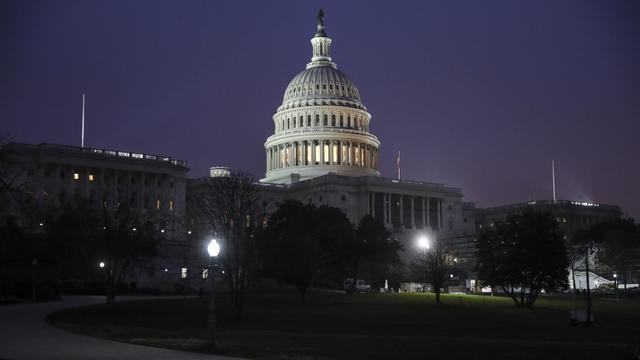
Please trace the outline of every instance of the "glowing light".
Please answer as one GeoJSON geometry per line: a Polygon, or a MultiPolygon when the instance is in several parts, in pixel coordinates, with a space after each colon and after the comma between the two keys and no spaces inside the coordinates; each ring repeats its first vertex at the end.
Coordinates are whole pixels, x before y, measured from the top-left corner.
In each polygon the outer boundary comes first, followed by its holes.
{"type": "Polygon", "coordinates": [[[217,257],[220,252],[220,245],[217,240],[217,239],[213,238],[215,239],[211,239],[210,242],[207,247],[207,251],[210,257],[217,257]]]}
{"type": "Polygon", "coordinates": [[[425,236],[423,236],[418,239],[418,246],[421,248],[425,249],[425,250],[430,248],[430,246],[428,238],[425,236]]]}
{"type": "Polygon", "coordinates": [[[164,272],[168,272],[168,269],[166,268],[165,267],[164,272]]]}
{"type": "Polygon", "coordinates": [[[450,275],[451,280],[454,276],[453,274],[450,274],[450,275]]]}
{"type": "Polygon", "coordinates": [[[138,230],[134,227],[133,229],[132,227],[132,231],[136,232],[134,231],[138,230]]]}
{"type": "Polygon", "coordinates": [[[45,225],[43,223],[39,223],[39,226],[42,227],[45,225]]]}
{"type": "Polygon", "coordinates": [[[186,233],[190,235],[191,233],[192,235],[192,231],[190,230],[186,233]]]}
{"type": "Polygon", "coordinates": [[[161,233],[164,233],[166,231],[163,229],[161,229],[161,233]]]}
{"type": "Polygon", "coordinates": [[[104,262],[100,262],[99,265],[100,268],[104,268],[105,267],[105,263],[104,262]]]}
{"type": "Polygon", "coordinates": [[[615,272],[613,275],[614,278],[617,278],[617,274],[615,272]]]}

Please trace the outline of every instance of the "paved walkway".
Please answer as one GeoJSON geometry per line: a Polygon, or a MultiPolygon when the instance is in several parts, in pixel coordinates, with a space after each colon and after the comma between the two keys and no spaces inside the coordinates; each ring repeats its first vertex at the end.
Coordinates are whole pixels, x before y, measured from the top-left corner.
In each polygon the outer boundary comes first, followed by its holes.
{"type": "MultiPolygon", "coordinates": [[[[63,301],[17,305],[0,306],[0,359],[22,360],[31,359],[116,359],[120,360],[137,359],[147,359],[224,360],[239,360],[236,358],[183,352],[118,342],[74,334],[49,326],[44,319],[46,315],[57,310],[93,304],[104,303],[104,297],[90,296],[65,297],[63,301]]],[[[121,297],[117,301],[144,299],[140,297],[121,297]]]]}

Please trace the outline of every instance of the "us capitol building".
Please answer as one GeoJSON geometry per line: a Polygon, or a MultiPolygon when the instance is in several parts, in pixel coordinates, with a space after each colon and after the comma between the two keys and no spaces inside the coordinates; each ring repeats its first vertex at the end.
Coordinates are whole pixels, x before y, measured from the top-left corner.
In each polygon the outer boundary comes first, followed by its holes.
{"type": "Polygon", "coordinates": [[[284,93],[283,101],[273,116],[274,132],[265,142],[266,158],[266,175],[259,183],[265,197],[273,204],[289,199],[317,205],[325,205],[342,209],[353,223],[358,223],[363,216],[370,214],[384,223],[405,246],[401,257],[408,263],[417,257],[416,239],[423,235],[449,243],[458,250],[461,265],[472,257],[474,248],[472,236],[474,232],[473,204],[463,202],[461,189],[433,183],[384,178],[377,169],[380,141],[370,130],[372,117],[363,103],[358,89],[350,78],[337,67],[330,54],[332,39],[328,37],[321,11],[315,35],[311,40],[312,56],[306,68],[292,78],[284,93]]]}

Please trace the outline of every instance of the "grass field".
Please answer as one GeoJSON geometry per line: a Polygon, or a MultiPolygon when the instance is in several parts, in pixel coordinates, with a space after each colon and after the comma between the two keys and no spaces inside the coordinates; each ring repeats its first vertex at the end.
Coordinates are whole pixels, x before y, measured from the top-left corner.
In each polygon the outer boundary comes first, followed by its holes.
{"type": "MultiPolygon", "coordinates": [[[[631,354],[640,342],[640,303],[636,300],[615,301],[611,299],[595,300],[593,306],[596,322],[592,328],[570,326],[568,310],[584,306],[583,302],[567,299],[541,298],[533,309],[515,308],[509,298],[471,295],[443,295],[444,306],[436,306],[432,295],[419,293],[350,295],[317,292],[310,294],[306,303],[301,303],[295,293],[252,294],[247,308],[246,319],[238,321],[232,319],[227,298],[221,293],[219,304],[219,343],[223,354],[263,359],[314,359],[318,358],[375,359],[631,359],[631,354]]],[[[52,314],[49,319],[53,325],[75,332],[135,343],[193,351],[205,351],[207,298],[122,302],[110,307],[101,305],[67,310],[52,314]]]]}

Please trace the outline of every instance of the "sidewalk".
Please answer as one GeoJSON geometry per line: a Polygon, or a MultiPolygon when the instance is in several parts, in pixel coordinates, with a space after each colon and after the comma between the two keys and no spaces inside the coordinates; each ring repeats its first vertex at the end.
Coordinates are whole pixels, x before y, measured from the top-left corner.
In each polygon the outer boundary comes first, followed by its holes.
{"type": "MultiPolygon", "coordinates": [[[[90,337],[71,333],[49,326],[45,320],[47,314],[62,309],[94,304],[104,303],[104,297],[92,296],[66,296],[63,301],[2,306],[0,308],[0,359],[22,360],[31,359],[116,359],[120,360],[137,359],[147,359],[160,360],[164,359],[207,360],[239,360],[236,358],[184,352],[124,343],[90,337]]],[[[118,297],[117,301],[123,301],[139,299],[147,299],[152,297],[123,297],[118,297]]]]}

